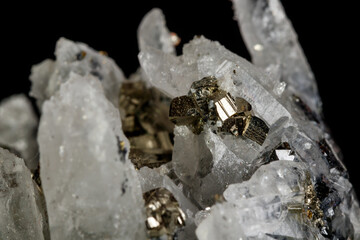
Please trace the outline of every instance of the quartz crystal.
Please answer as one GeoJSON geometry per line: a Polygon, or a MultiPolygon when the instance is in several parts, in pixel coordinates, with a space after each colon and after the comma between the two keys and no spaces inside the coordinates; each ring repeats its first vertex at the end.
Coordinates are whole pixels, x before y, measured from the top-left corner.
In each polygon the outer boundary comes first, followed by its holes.
{"type": "Polygon", "coordinates": [[[55,56],[56,56],[56,60],[47,59],[37,65],[33,66],[32,69],[30,79],[32,81],[32,85],[30,95],[36,98],[40,111],[43,102],[51,97],[59,88],[61,84],[67,82],[72,72],[82,76],[88,75],[92,75],[101,80],[107,98],[117,107],[120,82],[124,81],[124,76],[122,72],[111,58],[108,57],[106,53],[102,51],[98,52],[92,49],[85,44],[81,43],[76,43],[64,38],[60,38],[56,45],[55,56]]]}
{"type": "Polygon", "coordinates": [[[54,97],[44,103],[38,138],[40,149],[41,179],[47,205],[50,227],[51,239],[143,239],[145,234],[143,201],[140,186],[134,167],[128,158],[129,143],[122,131],[119,113],[115,108],[105,97],[100,81],[93,76],[89,75],[83,77],[72,72],[67,82],[62,85],[54,97]]]}
{"type": "Polygon", "coordinates": [[[40,168],[34,156],[37,152],[34,134],[37,122],[26,99],[21,95],[2,101],[0,108],[0,144],[24,159],[26,164],[6,150],[0,149],[0,239],[99,239],[162,239],[195,240],[284,239],[350,240],[360,239],[360,208],[339,149],[332,139],[322,119],[321,104],[315,80],[292,27],[279,0],[233,0],[233,5],[240,29],[252,58],[252,63],[233,53],[218,42],[199,36],[184,45],[182,55],[176,55],[175,46],[180,43],[177,35],[168,30],[161,9],[152,9],[142,20],[138,29],[139,56],[140,68],[126,80],[114,61],[103,52],[97,52],[86,45],[61,38],[56,45],[56,60],[46,60],[33,67],[30,78],[32,82],[31,96],[35,97],[41,114],[37,141],[39,145],[40,168]]]}
{"type": "Polygon", "coordinates": [[[30,171],[25,165],[24,161],[8,151],[0,147],[0,239],[23,240],[23,239],[36,240],[50,239],[49,234],[43,196],[32,179],[30,171]]]}
{"type": "Polygon", "coordinates": [[[25,160],[25,163],[28,168],[33,171],[38,168],[38,148],[36,140],[36,134],[38,123],[38,121],[30,102],[25,95],[14,95],[4,100],[0,104],[0,147],[6,148],[25,160]]]}

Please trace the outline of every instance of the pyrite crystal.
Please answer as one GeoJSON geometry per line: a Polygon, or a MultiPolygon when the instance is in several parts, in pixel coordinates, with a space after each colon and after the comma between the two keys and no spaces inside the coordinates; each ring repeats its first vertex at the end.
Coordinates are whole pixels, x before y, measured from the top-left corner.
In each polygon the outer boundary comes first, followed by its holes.
{"type": "Polygon", "coordinates": [[[159,239],[163,236],[170,240],[176,239],[175,237],[177,229],[185,226],[185,220],[186,218],[184,213],[179,206],[179,204],[173,195],[170,191],[164,188],[157,188],[144,193],[143,197],[145,201],[145,206],[147,219],[146,220],[146,226],[148,230],[148,236],[152,239],[159,239]]]}
{"type": "Polygon", "coordinates": [[[195,134],[200,134],[203,130],[204,124],[209,123],[212,125],[221,125],[218,129],[221,132],[227,132],[237,136],[241,135],[254,141],[260,145],[264,142],[269,131],[269,128],[264,121],[257,117],[251,115],[251,105],[244,98],[233,98],[230,93],[220,90],[218,85],[218,81],[215,77],[211,76],[202,79],[193,83],[187,96],[181,96],[173,99],[170,106],[169,118],[177,125],[188,125],[195,134]]]}
{"type": "Polygon", "coordinates": [[[168,106],[166,97],[154,88],[148,88],[143,81],[137,81],[135,82],[124,82],[121,87],[119,98],[119,109],[124,113],[124,117],[122,118],[124,134],[129,138],[130,144],[130,158],[137,169],[139,169],[144,166],[155,168],[171,160],[173,145],[171,138],[173,130],[173,124],[167,120],[168,106]]]}
{"type": "Polygon", "coordinates": [[[177,55],[175,49],[180,39],[167,29],[164,16],[159,9],[153,9],[143,19],[138,30],[139,56],[140,68],[127,79],[112,59],[105,52],[93,50],[89,46],[62,38],[56,43],[55,60],[48,59],[33,67],[30,77],[32,84],[30,93],[36,100],[40,116],[39,123],[27,98],[21,95],[11,97],[0,102],[0,239],[31,240],[93,240],[97,239],[122,240],[168,239],[189,240],[277,239],[360,240],[360,208],[340,151],[332,139],[322,119],[321,102],[314,77],[298,42],[296,34],[278,0],[233,0],[235,16],[252,59],[251,63],[223,47],[220,43],[198,36],[184,45],[182,55],[177,55]]]}

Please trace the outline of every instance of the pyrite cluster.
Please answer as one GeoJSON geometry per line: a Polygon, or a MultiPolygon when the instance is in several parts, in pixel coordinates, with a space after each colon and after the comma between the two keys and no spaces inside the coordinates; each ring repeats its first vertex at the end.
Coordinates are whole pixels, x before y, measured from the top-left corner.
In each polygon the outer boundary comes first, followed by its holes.
{"type": "Polygon", "coordinates": [[[192,84],[188,95],[177,97],[172,100],[170,107],[169,117],[176,125],[188,125],[195,134],[200,134],[203,130],[205,124],[207,123],[218,126],[218,131],[230,133],[236,136],[242,136],[250,139],[261,145],[262,145],[265,140],[269,130],[269,128],[264,121],[252,114],[252,106],[244,99],[238,97],[234,99],[229,93],[224,91],[219,88],[217,78],[210,76],[197,81],[192,84]]]}
{"type": "Polygon", "coordinates": [[[119,107],[123,114],[122,123],[123,121],[123,130],[130,142],[130,158],[134,165],[139,169],[144,166],[155,168],[171,160],[173,145],[171,138],[173,134],[173,124],[167,120],[167,116],[169,109],[167,102],[169,100],[155,88],[148,88],[143,81],[137,81],[135,82],[126,82],[122,84],[119,96],[119,107]]]}
{"type": "Polygon", "coordinates": [[[185,225],[186,218],[184,213],[180,207],[178,202],[170,191],[164,188],[157,188],[144,193],[143,196],[145,201],[146,215],[147,217],[146,222],[146,226],[148,230],[148,236],[153,239],[153,238],[160,239],[160,237],[165,236],[169,240],[173,240],[174,235],[177,230],[185,225]]]}

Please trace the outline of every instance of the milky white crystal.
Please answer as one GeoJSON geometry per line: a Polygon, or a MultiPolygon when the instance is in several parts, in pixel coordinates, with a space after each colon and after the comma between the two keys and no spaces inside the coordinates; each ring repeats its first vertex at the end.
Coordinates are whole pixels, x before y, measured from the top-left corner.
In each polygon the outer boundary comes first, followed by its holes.
{"type": "Polygon", "coordinates": [[[28,98],[24,95],[20,94],[21,95],[15,95],[3,100],[0,104],[0,146],[8,147],[16,151],[25,161],[26,166],[31,170],[35,170],[38,166],[38,148],[36,140],[36,134],[38,123],[38,119],[34,112],[34,111],[28,98]]]}
{"type": "Polygon", "coordinates": [[[129,143],[122,131],[119,113],[105,97],[100,81],[94,77],[89,75],[83,77],[72,72],[67,82],[62,85],[54,97],[44,103],[38,138],[40,149],[41,177],[48,210],[51,238],[55,239],[143,239],[145,232],[143,204],[141,189],[135,170],[128,157],[129,143]],[[119,146],[123,140],[125,149],[119,146]]]}
{"type": "Polygon", "coordinates": [[[24,161],[8,151],[0,147],[0,239],[9,240],[21,240],[25,239],[34,240],[38,240],[49,239],[48,227],[47,225],[42,196],[32,179],[30,171],[25,165],[24,161]]]}
{"type": "Polygon", "coordinates": [[[278,66],[282,81],[288,82],[289,91],[300,95],[315,112],[321,111],[321,101],[319,97],[316,82],[298,41],[296,33],[287,17],[279,0],[233,0],[233,5],[235,12],[235,17],[238,21],[239,26],[243,37],[252,58],[252,62],[256,65],[265,69],[272,65],[278,66]]]}
{"type": "Polygon", "coordinates": [[[82,76],[91,75],[101,80],[106,96],[116,107],[118,103],[118,97],[120,84],[125,79],[121,70],[112,59],[108,57],[105,53],[96,51],[83,43],[74,42],[64,38],[60,38],[57,43],[55,52],[56,60],[47,59],[40,63],[32,67],[30,79],[32,82],[32,87],[30,93],[37,101],[37,103],[40,109],[44,101],[50,98],[60,88],[61,84],[68,80],[72,72],[82,76]]]}

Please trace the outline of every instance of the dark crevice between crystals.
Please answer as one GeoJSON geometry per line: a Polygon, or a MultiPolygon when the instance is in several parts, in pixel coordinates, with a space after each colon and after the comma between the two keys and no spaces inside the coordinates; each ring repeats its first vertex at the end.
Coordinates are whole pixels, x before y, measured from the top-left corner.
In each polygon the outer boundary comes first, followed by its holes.
{"type": "Polygon", "coordinates": [[[342,176],[348,179],[349,177],[348,172],[345,166],[338,157],[337,154],[336,156],[328,143],[326,139],[321,139],[318,143],[320,149],[330,169],[334,168],[338,170],[342,176]]]}

